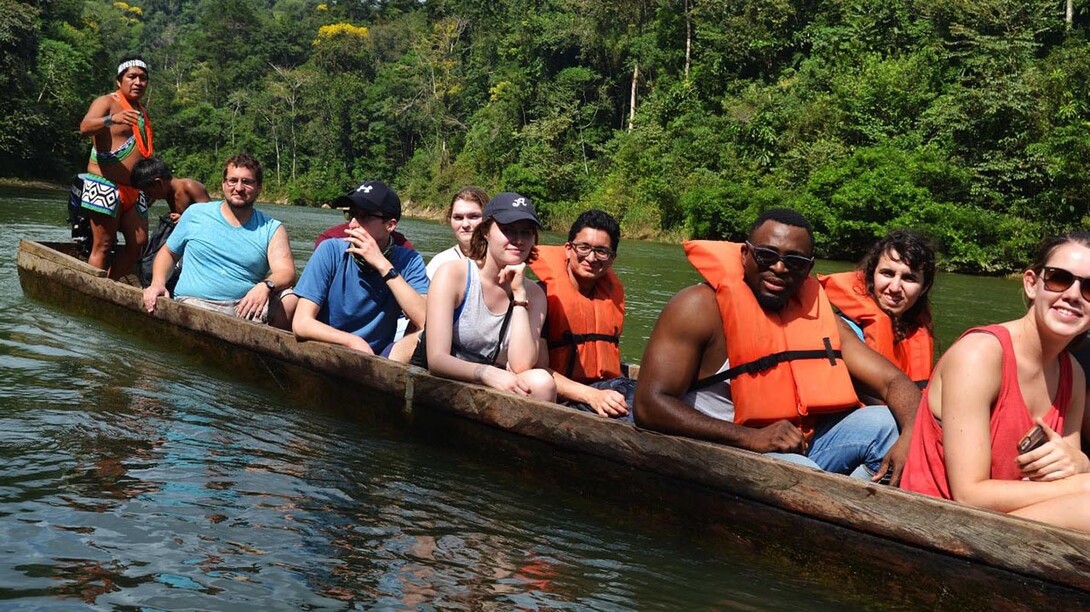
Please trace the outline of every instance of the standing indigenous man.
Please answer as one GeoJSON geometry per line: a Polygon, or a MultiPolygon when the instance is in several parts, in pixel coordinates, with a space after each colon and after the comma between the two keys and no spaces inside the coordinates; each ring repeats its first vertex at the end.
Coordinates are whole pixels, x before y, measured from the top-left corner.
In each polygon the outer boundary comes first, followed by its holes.
{"type": "Polygon", "coordinates": [[[248,154],[242,153],[227,159],[222,187],[225,200],[191,205],[155,258],[151,284],[143,293],[144,306],[150,314],[154,312],[158,297],[171,295],[166,286],[168,275],[178,259],[184,255],[185,261],[175,292],[178,301],[246,319],[265,322],[283,329],[289,329],[297,298],[288,291],[295,279],[295,267],[288,236],[280,222],[253,208],[260,191],[263,173],[260,163],[248,154]]]}
{"type": "Polygon", "coordinates": [[[682,290],[665,306],[646,346],[636,395],[635,420],[642,427],[772,454],[778,458],[829,471],[877,480],[889,473],[891,484],[897,485],[904,467],[920,391],[902,371],[863,343],[833,311],[820,285],[810,275],[814,259],[812,230],[808,221],[792,209],[770,209],[757,218],[745,243],[694,241],[685,243],[686,255],[707,282],[682,290]],[[855,386],[889,405],[859,407],[855,386]]]}
{"type": "Polygon", "coordinates": [[[634,380],[622,376],[619,344],[625,312],[624,288],[612,268],[619,244],[620,228],[616,219],[602,210],[589,210],[579,216],[569,230],[568,242],[561,246],[538,246],[538,258],[529,264],[544,286],[549,306],[542,340],[548,345],[539,350],[542,368],[546,357],[556,385],[558,398],[580,409],[594,412],[601,416],[631,419],[630,413],[636,384],[634,380]]]}
{"type": "Polygon", "coordinates": [[[80,125],[80,135],[93,138],[93,145],[82,187],[81,208],[89,214],[93,241],[88,263],[101,269],[107,269],[107,260],[116,240],[116,234],[119,228],[125,238],[125,246],[109,267],[109,278],[118,279],[131,272],[147,240],[147,202],[142,193],[131,185],[131,171],[138,161],[153,154],[153,133],[151,123],[140,100],[148,87],[148,68],[145,62],[137,57],[120,62],[117,71],[118,91],[94,99],[80,125]]]}

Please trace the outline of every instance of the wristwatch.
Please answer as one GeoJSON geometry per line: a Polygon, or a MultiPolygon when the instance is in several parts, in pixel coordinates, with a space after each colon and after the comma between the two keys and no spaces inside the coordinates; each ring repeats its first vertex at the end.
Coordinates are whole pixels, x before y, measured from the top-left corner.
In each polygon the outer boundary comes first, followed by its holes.
{"type": "Polygon", "coordinates": [[[265,286],[270,290],[270,292],[275,290],[275,283],[272,281],[267,279],[262,281],[265,286]]]}
{"type": "Polygon", "coordinates": [[[390,280],[398,278],[400,275],[396,268],[391,267],[389,271],[381,278],[387,282],[390,280]]]}
{"type": "Polygon", "coordinates": [[[107,115],[103,120],[103,127],[109,127],[113,125],[112,115],[107,115]]]}

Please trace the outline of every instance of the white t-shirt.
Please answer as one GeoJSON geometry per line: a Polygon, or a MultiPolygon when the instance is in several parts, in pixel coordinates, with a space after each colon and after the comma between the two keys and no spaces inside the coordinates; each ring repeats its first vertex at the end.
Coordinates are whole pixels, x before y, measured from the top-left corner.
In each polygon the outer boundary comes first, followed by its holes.
{"type": "MultiPolygon", "coordinates": [[[[730,394],[730,381],[721,381],[696,391],[689,391],[680,398],[682,402],[711,417],[730,422],[734,422],[734,406],[730,394]]],[[[728,358],[717,372],[727,371],[730,367],[730,363],[728,358]]]]}
{"type": "Polygon", "coordinates": [[[426,267],[426,273],[429,279],[433,279],[436,272],[442,265],[451,261],[463,261],[468,258],[462,252],[458,245],[454,246],[435,255],[429,262],[426,267]]]}

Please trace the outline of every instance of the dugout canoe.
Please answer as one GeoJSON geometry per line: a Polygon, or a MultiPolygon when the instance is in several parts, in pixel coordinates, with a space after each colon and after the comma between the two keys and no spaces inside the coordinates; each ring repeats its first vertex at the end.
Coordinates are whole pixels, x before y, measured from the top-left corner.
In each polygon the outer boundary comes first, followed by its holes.
{"type": "MultiPolygon", "coordinates": [[[[939,556],[965,562],[942,571],[964,573],[977,566],[986,568],[995,584],[1005,579],[1029,578],[1025,602],[1048,603],[1054,594],[1041,595],[1041,584],[1056,588],[1072,601],[1090,602],[1090,535],[809,469],[735,448],[652,432],[547,403],[528,400],[482,387],[433,377],[420,369],[317,342],[297,342],[291,334],[162,299],[154,315],[143,312],[141,290],[106,278],[104,273],[67,254],[73,250],[70,243],[41,243],[21,240],[17,258],[20,283],[26,296],[121,325],[167,343],[182,337],[200,340],[201,350],[219,350],[222,364],[247,356],[258,356],[269,373],[285,368],[300,369],[393,397],[405,412],[441,412],[532,440],[543,449],[557,449],[648,474],[682,490],[662,495],[658,502],[671,503],[696,492],[713,500],[722,514],[743,512],[730,505],[736,499],[752,503],[783,529],[832,530],[823,543],[847,542],[844,533],[860,534],[868,544],[851,550],[882,550],[883,557],[918,572],[933,568],[939,556]],[[913,567],[909,561],[913,554],[935,555],[913,567]]],[[[308,397],[334,392],[326,383],[295,390],[308,397]]],[[[965,576],[947,576],[957,583],[965,576]]],[[[707,513],[707,501],[697,511],[707,513]]]]}

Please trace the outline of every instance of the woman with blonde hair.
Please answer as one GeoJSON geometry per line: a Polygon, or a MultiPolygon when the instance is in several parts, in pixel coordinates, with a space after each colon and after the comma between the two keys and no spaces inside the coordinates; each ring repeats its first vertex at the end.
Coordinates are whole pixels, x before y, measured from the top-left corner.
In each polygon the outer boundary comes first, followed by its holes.
{"type": "Polygon", "coordinates": [[[465,261],[468,257],[473,230],[483,221],[483,210],[489,199],[487,193],[478,187],[466,186],[459,190],[452,198],[447,210],[446,218],[449,224],[457,242],[454,246],[435,255],[428,263],[426,269],[429,279],[434,278],[436,272],[443,264],[453,261],[465,261]]]}

